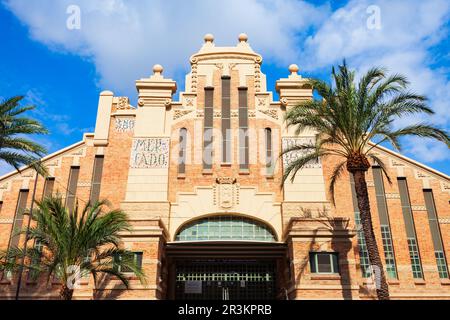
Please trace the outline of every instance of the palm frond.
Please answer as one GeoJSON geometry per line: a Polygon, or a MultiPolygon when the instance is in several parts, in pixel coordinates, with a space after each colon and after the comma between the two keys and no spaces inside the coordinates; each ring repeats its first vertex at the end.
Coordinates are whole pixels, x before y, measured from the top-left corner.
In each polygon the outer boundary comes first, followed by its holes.
{"type": "Polygon", "coordinates": [[[336,182],[338,181],[342,174],[345,168],[347,162],[343,161],[334,167],[333,172],[331,176],[330,181],[329,191],[330,195],[333,205],[335,205],[335,190],[336,182]]]}
{"type": "Polygon", "coordinates": [[[373,153],[369,153],[366,155],[376,163],[376,165],[380,167],[387,180],[390,183],[388,184],[392,184],[392,181],[388,173],[386,164],[385,164],[383,160],[373,153]]]}

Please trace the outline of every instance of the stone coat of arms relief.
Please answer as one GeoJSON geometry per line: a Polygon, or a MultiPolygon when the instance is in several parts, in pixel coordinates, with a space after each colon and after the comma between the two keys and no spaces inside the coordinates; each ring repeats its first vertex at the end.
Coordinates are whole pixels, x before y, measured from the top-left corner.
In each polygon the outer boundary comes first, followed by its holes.
{"type": "Polygon", "coordinates": [[[240,203],[239,202],[239,184],[236,183],[237,179],[230,177],[219,177],[216,179],[216,183],[213,187],[213,203],[223,209],[229,209],[240,203]]]}

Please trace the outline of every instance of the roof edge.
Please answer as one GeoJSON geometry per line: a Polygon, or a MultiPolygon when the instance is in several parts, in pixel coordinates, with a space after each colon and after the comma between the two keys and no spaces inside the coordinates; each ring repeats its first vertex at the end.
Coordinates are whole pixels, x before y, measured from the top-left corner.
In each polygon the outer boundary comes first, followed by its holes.
{"type": "Polygon", "coordinates": [[[430,167],[415,160],[401,154],[395,151],[382,146],[376,144],[372,142],[369,142],[370,145],[376,147],[373,149],[380,149],[380,150],[389,154],[397,157],[413,165],[428,171],[438,176],[447,180],[450,180],[450,176],[449,176],[444,173],[430,167]]]}
{"type": "MultiPolygon", "coordinates": [[[[87,137],[93,137],[95,133],[85,133],[83,136],[83,140],[75,143],[57,151],[46,156],[42,158],[41,157],[41,161],[47,161],[70,150],[80,146],[86,143],[87,137]]],[[[12,171],[2,176],[0,176],[0,181],[7,179],[15,175],[20,173],[16,170],[17,171],[12,171]]],[[[18,170],[22,171],[26,170],[30,168],[30,166],[23,166],[18,170]]]]}

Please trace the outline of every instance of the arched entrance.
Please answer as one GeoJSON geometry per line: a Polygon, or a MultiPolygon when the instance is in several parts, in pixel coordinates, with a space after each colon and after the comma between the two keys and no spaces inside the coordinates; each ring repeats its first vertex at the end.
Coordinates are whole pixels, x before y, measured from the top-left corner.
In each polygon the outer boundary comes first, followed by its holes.
{"type": "Polygon", "coordinates": [[[282,269],[286,259],[286,245],[277,242],[277,238],[271,227],[263,223],[249,218],[238,216],[223,215],[206,217],[187,223],[178,230],[174,242],[167,244],[166,251],[169,263],[169,286],[168,299],[212,300],[257,300],[282,298],[281,290],[284,279],[282,269]]]}

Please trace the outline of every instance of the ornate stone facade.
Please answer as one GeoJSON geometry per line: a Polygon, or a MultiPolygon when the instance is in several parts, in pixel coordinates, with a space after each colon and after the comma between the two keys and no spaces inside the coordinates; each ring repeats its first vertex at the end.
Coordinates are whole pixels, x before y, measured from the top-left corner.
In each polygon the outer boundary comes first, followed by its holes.
{"type": "MultiPolygon", "coordinates": [[[[235,47],[215,47],[213,35],[207,35],[201,49],[190,58],[191,70],[186,79],[185,91],[180,93],[179,101],[171,100],[177,89],[175,81],[163,77],[163,67],[156,65],[152,76],[137,81],[138,107],[132,107],[127,97],[115,97],[111,91],[102,92],[99,99],[97,121],[94,134],[86,134],[82,141],[42,159],[55,181],[54,191],[65,195],[71,167],[80,167],[76,196],[80,202],[86,202],[90,196],[95,156],[104,156],[100,193],[100,199],[108,199],[113,207],[124,209],[134,229],[123,235],[123,247],[143,254],[142,267],[147,277],[146,285],[131,278],[131,290],[126,290],[113,280],[94,289],[92,281],[86,281],[75,292],[75,299],[169,299],[180,297],[177,268],[195,261],[215,261],[222,266],[233,260],[238,265],[256,263],[261,267],[273,267],[275,279],[270,298],[311,299],[373,299],[374,295],[362,274],[363,262],[358,245],[358,230],[350,178],[345,171],[341,176],[333,204],[328,193],[331,172],[340,159],[329,157],[309,164],[281,188],[283,169],[308,151],[297,150],[279,159],[280,152],[296,145],[314,144],[315,132],[305,132],[299,135],[284,126],[284,113],[300,101],[312,98],[312,90],[295,65],[289,67],[290,75],[276,83],[280,101],[273,101],[273,94],[267,91],[266,79],[261,70],[262,57],[249,46],[246,35],[241,34],[235,47]],[[338,270],[330,275],[314,272],[311,257],[320,252],[338,255],[338,270]],[[228,122],[231,129],[229,162],[223,162],[222,125],[228,122]],[[199,241],[179,241],[177,235],[184,230],[189,230],[189,237],[199,241]],[[204,149],[211,150],[212,166],[204,166],[204,149]],[[212,126],[212,140],[205,140],[204,125],[212,126]],[[224,95],[224,80],[229,81],[230,96],[224,95]],[[248,145],[241,137],[241,132],[248,132],[248,145]],[[230,110],[224,109],[224,97],[229,100],[230,110]],[[208,239],[215,235],[215,241],[204,241],[205,231],[208,239]],[[186,132],[186,141],[180,141],[181,132],[186,132]],[[247,149],[249,157],[242,164],[243,157],[247,149]]],[[[444,261],[448,266],[450,254],[449,192],[450,181],[448,176],[382,147],[376,147],[377,154],[386,164],[393,183],[384,182],[382,193],[371,169],[366,175],[375,233],[381,254],[384,260],[384,245],[379,216],[380,203],[386,203],[398,276],[389,280],[391,298],[450,298],[450,281],[439,275],[429,215],[432,208],[425,201],[424,192],[432,191],[436,216],[444,250],[444,261]],[[412,276],[402,203],[397,178],[407,178],[411,215],[414,223],[424,276],[420,280],[412,276]]],[[[0,178],[0,249],[6,249],[10,240],[20,190],[31,190],[35,176],[29,168],[18,173],[13,172],[0,178]]],[[[47,286],[43,283],[25,283],[22,292],[24,298],[57,298],[59,288],[57,283],[47,286]]],[[[0,299],[12,298],[15,291],[14,279],[1,278],[0,299]]],[[[39,177],[36,198],[41,199],[44,188],[44,181],[39,177]]],[[[31,203],[31,194],[27,200],[27,208],[31,203]]]]}

